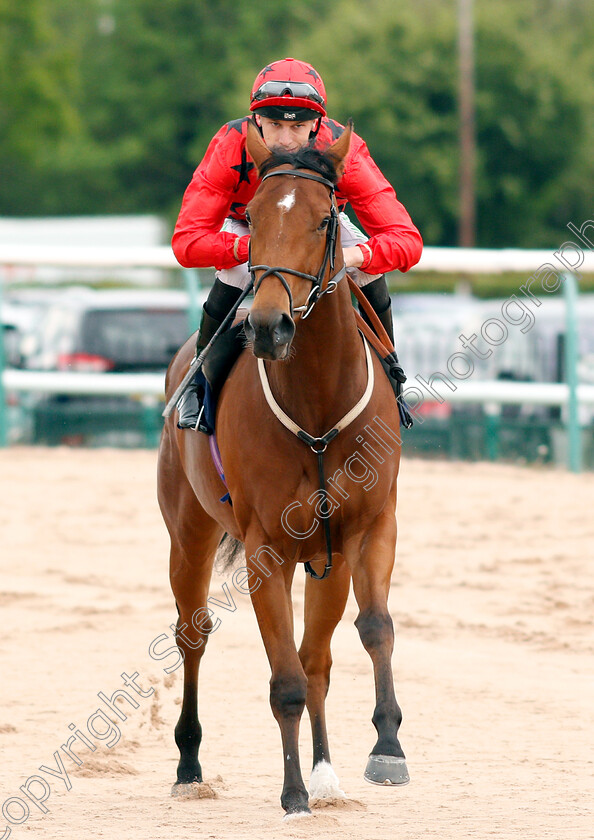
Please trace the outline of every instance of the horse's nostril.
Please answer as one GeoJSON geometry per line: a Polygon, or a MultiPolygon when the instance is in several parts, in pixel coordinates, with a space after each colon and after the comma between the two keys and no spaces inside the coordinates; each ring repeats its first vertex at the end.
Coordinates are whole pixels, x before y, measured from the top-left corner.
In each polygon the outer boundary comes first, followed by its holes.
{"type": "Polygon", "coordinates": [[[288,344],[293,337],[295,329],[294,321],[285,313],[283,313],[278,323],[274,328],[272,334],[275,345],[281,345],[288,344]]]}
{"type": "Polygon", "coordinates": [[[283,336],[284,332],[279,325],[272,330],[272,336],[274,344],[277,345],[286,343],[283,336]]]}
{"type": "Polygon", "coordinates": [[[253,341],[255,337],[255,331],[250,319],[249,313],[245,320],[244,325],[244,332],[248,341],[253,341]]]}

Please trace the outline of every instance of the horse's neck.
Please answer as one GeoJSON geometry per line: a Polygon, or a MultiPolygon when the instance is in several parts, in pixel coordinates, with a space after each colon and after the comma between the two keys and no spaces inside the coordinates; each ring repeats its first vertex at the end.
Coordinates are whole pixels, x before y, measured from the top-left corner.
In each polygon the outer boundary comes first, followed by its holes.
{"type": "Polygon", "coordinates": [[[334,293],[322,297],[306,320],[298,323],[290,360],[268,365],[269,379],[274,393],[281,406],[289,416],[311,434],[320,435],[327,431],[347,413],[360,398],[366,386],[367,374],[364,348],[357,328],[347,283],[343,280],[334,293]]]}

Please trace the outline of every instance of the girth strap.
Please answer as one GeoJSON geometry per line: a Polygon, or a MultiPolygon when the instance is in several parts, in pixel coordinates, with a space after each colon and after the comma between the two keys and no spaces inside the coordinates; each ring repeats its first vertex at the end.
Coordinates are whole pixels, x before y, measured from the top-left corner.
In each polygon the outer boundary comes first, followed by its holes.
{"type": "Polygon", "coordinates": [[[318,470],[319,486],[322,497],[322,500],[320,508],[323,521],[327,553],[325,566],[322,574],[318,575],[313,568],[310,562],[306,561],[304,565],[305,570],[313,579],[322,580],[328,576],[332,567],[332,549],[330,525],[329,519],[331,512],[328,501],[324,471],[323,456],[329,442],[338,434],[338,430],[335,428],[321,438],[312,438],[304,432],[300,432],[298,436],[308,444],[312,450],[317,455],[318,463],[318,470]]]}

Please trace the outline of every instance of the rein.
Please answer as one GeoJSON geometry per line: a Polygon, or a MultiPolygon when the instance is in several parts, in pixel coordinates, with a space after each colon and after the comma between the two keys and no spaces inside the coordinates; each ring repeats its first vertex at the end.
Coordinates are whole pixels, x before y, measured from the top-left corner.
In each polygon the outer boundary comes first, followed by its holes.
{"type": "Polygon", "coordinates": [[[331,205],[329,222],[326,237],[326,245],[323,260],[317,275],[310,274],[286,267],[272,267],[265,264],[252,265],[250,256],[249,269],[254,286],[254,294],[256,294],[263,280],[270,276],[275,276],[280,281],[288,294],[291,319],[296,312],[301,313],[302,319],[308,318],[316,302],[325,294],[332,293],[346,273],[346,266],[342,267],[336,274],[329,278],[326,288],[322,290],[324,276],[329,265],[332,272],[334,269],[339,218],[336,206],[334,184],[329,180],[320,176],[295,169],[271,171],[262,178],[262,183],[270,177],[287,175],[315,181],[328,187],[330,191],[331,205]],[[307,280],[312,283],[312,288],[304,306],[294,307],[292,293],[283,274],[290,274],[307,280]],[[256,280],[255,274],[259,269],[264,273],[256,280]]]}
{"type": "MultiPolygon", "coordinates": [[[[315,181],[329,188],[331,201],[331,214],[328,226],[324,256],[317,276],[290,268],[255,265],[249,265],[255,295],[265,277],[274,276],[280,281],[288,294],[291,318],[296,311],[302,313],[302,319],[307,318],[317,301],[325,294],[332,293],[346,273],[346,265],[330,277],[324,290],[322,285],[327,269],[334,270],[339,219],[336,205],[334,184],[329,180],[320,176],[295,169],[273,171],[264,176],[263,181],[270,177],[289,175],[315,181]],[[292,294],[284,274],[290,274],[311,281],[312,288],[305,304],[294,309],[292,294]],[[264,271],[256,282],[255,273],[258,269],[264,271]]],[[[265,398],[272,412],[285,427],[308,445],[317,457],[319,484],[322,500],[320,507],[324,528],[327,558],[323,573],[319,576],[308,561],[304,565],[306,573],[316,580],[324,580],[332,569],[332,548],[329,518],[330,514],[324,469],[323,457],[329,443],[345,428],[361,414],[371,399],[374,385],[373,365],[368,344],[364,339],[367,367],[367,384],[364,394],[353,408],[331,429],[320,437],[311,436],[294,422],[282,409],[275,399],[269,384],[263,359],[258,359],[258,370],[265,398]]]]}

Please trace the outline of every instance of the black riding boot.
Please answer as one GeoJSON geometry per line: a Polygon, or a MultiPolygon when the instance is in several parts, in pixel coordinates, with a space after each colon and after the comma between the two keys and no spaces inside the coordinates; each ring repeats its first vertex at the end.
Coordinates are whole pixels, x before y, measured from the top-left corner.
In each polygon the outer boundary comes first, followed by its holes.
{"type": "MultiPolygon", "coordinates": [[[[394,332],[391,302],[384,274],[362,288],[363,293],[373,308],[394,346],[394,332]]],[[[399,362],[396,352],[394,351],[381,360],[398,401],[398,407],[402,425],[409,429],[412,425],[412,418],[406,404],[402,398],[402,386],[406,379],[403,369],[399,362]]],[[[369,320],[359,306],[362,317],[369,323],[369,320]]]]}
{"type": "MultiPolygon", "coordinates": [[[[394,339],[392,314],[391,307],[391,301],[387,286],[385,275],[382,275],[375,280],[362,287],[361,290],[371,305],[385,329],[393,344],[394,339]]],[[[369,320],[359,306],[359,310],[363,318],[369,323],[369,320]]]]}
{"type": "MultiPolygon", "coordinates": [[[[196,344],[196,357],[200,354],[212,338],[226,316],[241,294],[241,289],[222,283],[217,277],[203,308],[202,317],[196,344]]],[[[202,407],[202,400],[201,385],[194,379],[189,384],[177,403],[178,415],[178,429],[200,429],[199,419],[202,407]]]]}

